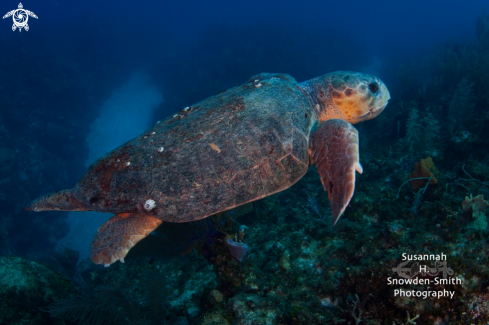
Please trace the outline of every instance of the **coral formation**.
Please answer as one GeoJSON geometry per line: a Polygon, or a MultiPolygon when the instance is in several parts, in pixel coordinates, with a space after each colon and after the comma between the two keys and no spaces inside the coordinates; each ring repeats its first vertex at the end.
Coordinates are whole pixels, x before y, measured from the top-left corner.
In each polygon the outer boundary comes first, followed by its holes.
{"type": "Polygon", "coordinates": [[[475,218],[483,212],[489,205],[489,203],[485,200],[483,195],[479,195],[473,198],[471,194],[470,197],[465,197],[465,199],[462,203],[462,205],[464,213],[468,212],[468,213],[472,214],[470,215],[475,218]]]}
{"type": "MultiPolygon", "coordinates": [[[[415,164],[415,168],[409,176],[410,179],[413,178],[428,177],[426,178],[432,177],[429,184],[437,184],[437,180],[435,176],[438,172],[433,162],[431,156],[421,160],[415,164]]],[[[425,180],[411,180],[411,189],[416,190],[425,185],[428,182],[425,180]]]]}
{"type": "Polygon", "coordinates": [[[248,246],[244,243],[236,242],[230,238],[229,237],[226,241],[227,246],[231,255],[239,261],[241,262],[242,260],[245,256],[248,250],[248,246]]]}
{"type": "Polygon", "coordinates": [[[76,291],[71,281],[59,274],[52,271],[46,266],[36,262],[27,260],[17,257],[0,257],[0,323],[5,324],[63,324],[58,320],[54,320],[45,313],[38,312],[40,308],[47,308],[49,304],[53,303],[55,300],[73,295],[76,291]]]}
{"type": "Polygon", "coordinates": [[[467,228],[479,231],[486,230],[488,223],[487,223],[485,214],[483,212],[489,205],[489,203],[484,199],[483,195],[479,195],[473,198],[471,193],[470,197],[466,197],[462,204],[464,214],[472,217],[473,221],[467,228]]]}
{"type": "Polygon", "coordinates": [[[474,83],[469,83],[466,78],[462,78],[462,80],[457,84],[457,88],[450,103],[448,111],[448,130],[452,136],[456,130],[465,130],[466,125],[473,117],[473,113],[475,106],[474,101],[474,97],[473,93],[474,83]]]}
{"type": "Polygon", "coordinates": [[[406,136],[405,140],[408,146],[409,151],[412,153],[414,152],[414,148],[421,138],[422,132],[422,126],[419,122],[419,117],[418,110],[413,107],[409,113],[409,117],[406,123],[406,136]]]}

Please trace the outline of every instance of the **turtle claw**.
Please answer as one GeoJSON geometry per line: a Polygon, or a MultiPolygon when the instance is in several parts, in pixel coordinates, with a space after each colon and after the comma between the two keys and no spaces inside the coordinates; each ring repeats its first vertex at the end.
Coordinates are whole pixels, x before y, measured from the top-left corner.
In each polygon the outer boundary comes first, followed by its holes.
{"type": "Polygon", "coordinates": [[[312,135],[310,145],[312,160],[316,165],[324,188],[328,193],[331,204],[332,216],[334,225],[344,212],[350,201],[353,195],[355,186],[355,171],[362,173],[363,169],[359,162],[358,139],[358,132],[352,125],[344,121],[336,119],[332,119],[323,123],[312,135]]]}
{"type": "Polygon", "coordinates": [[[124,258],[132,247],[148,235],[160,225],[162,221],[154,217],[143,214],[133,213],[120,213],[111,218],[99,228],[97,233],[94,238],[91,247],[91,258],[94,263],[99,264],[103,264],[106,268],[118,260],[124,264],[124,258]]]}
{"type": "Polygon", "coordinates": [[[354,168],[358,173],[363,174],[363,168],[359,162],[358,162],[354,164],[354,168]]]}

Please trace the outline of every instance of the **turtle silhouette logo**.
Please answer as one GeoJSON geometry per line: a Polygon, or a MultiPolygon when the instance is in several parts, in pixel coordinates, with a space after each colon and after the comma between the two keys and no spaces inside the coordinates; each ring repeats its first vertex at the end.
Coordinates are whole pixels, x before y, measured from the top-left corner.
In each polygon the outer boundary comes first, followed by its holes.
{"type": "Polygon", "coordinates": [[[28,17],[30,16],[37,19],[39,17],[31,11],[23,9],[23,7],[22,3],[19,3],[18,8],[9,12],[3,16],[3,19],[7,18],[11,16],[13,17],[13,21],[12,30],[14,31],[18,28],[20,33],[22,29],[23,27],[27,32],[29,29],[29,27],[27,23],[28,21],[28,17]]]}
{"type": "Polygon", "coordinates": [[[448,275],[453,275],[454,271],[449,267],[447,265],[447,261],[432,261],[433,266],[431,268],[427,265],[422,265],[418,262],[414,263],[411,267],[405,267],[409,262],[409,260],[404,262],[393,268],[392,271],[397,273],[401,277],[407,279],[411,279],[415,278],[418,274],[422,276],[426,276],[427,275],[432,276],[436,276],[441,272],[445,280],[448,275]]]}

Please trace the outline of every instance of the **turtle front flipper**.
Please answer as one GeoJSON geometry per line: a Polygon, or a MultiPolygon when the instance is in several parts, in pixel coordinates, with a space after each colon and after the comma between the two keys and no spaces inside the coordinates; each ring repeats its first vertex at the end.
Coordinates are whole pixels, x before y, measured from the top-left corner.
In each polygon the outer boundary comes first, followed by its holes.
{"type": "Polygon", "coordinates": [[[310,143],[311,161],[316,164],[324,189],[328,192],[328,196],[330,200],[333,220],[333,224],[337,224],[336,223],[345,210],[353,195],[355,186],[355,170],[362,174],[363,170],[359,162],[358,133],[356,129],[350,124],[344,121],[336,119],[332,119],[323,123],[312,135],[310,143]]]}
{"type": "Polygon", "coordinates": [[[91,249],[91,258],[94,263],[98,264],[102,264],[106,267],[118,260],[124,263],[124,258],[132,247],[133,247],[140,241],[161,225],[162,221],[154,217],[148,215],[136,213],[120,213],[111,218],[100,227],[92,242],[91,249]]]}
{"type": "Polygon", "coordinates": [[[63,190],[47,194],[35,200],[28,206],[24,208],[24,211],[33,211],[37,212],[44,211],[56,210],[63,211],[89,211],[92,209],[86,205],[75,198],[71,189],[63,190]]]}

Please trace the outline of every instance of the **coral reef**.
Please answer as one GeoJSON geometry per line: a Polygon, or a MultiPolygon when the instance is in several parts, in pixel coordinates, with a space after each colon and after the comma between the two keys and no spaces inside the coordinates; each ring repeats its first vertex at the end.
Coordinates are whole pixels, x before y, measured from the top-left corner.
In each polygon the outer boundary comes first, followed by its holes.
{"type": "Polygon", "coordinates": [[[29,261],[18,257],[0,257],[0,323],[9,324],[63,324],[61,321],[52,319],[45,313],[43,313],[39,310],[45,308],[56,300],[73,295],[76,291],[71,281],[59,274],[52,271],[46,266],[33,261],[29,261]]]}

